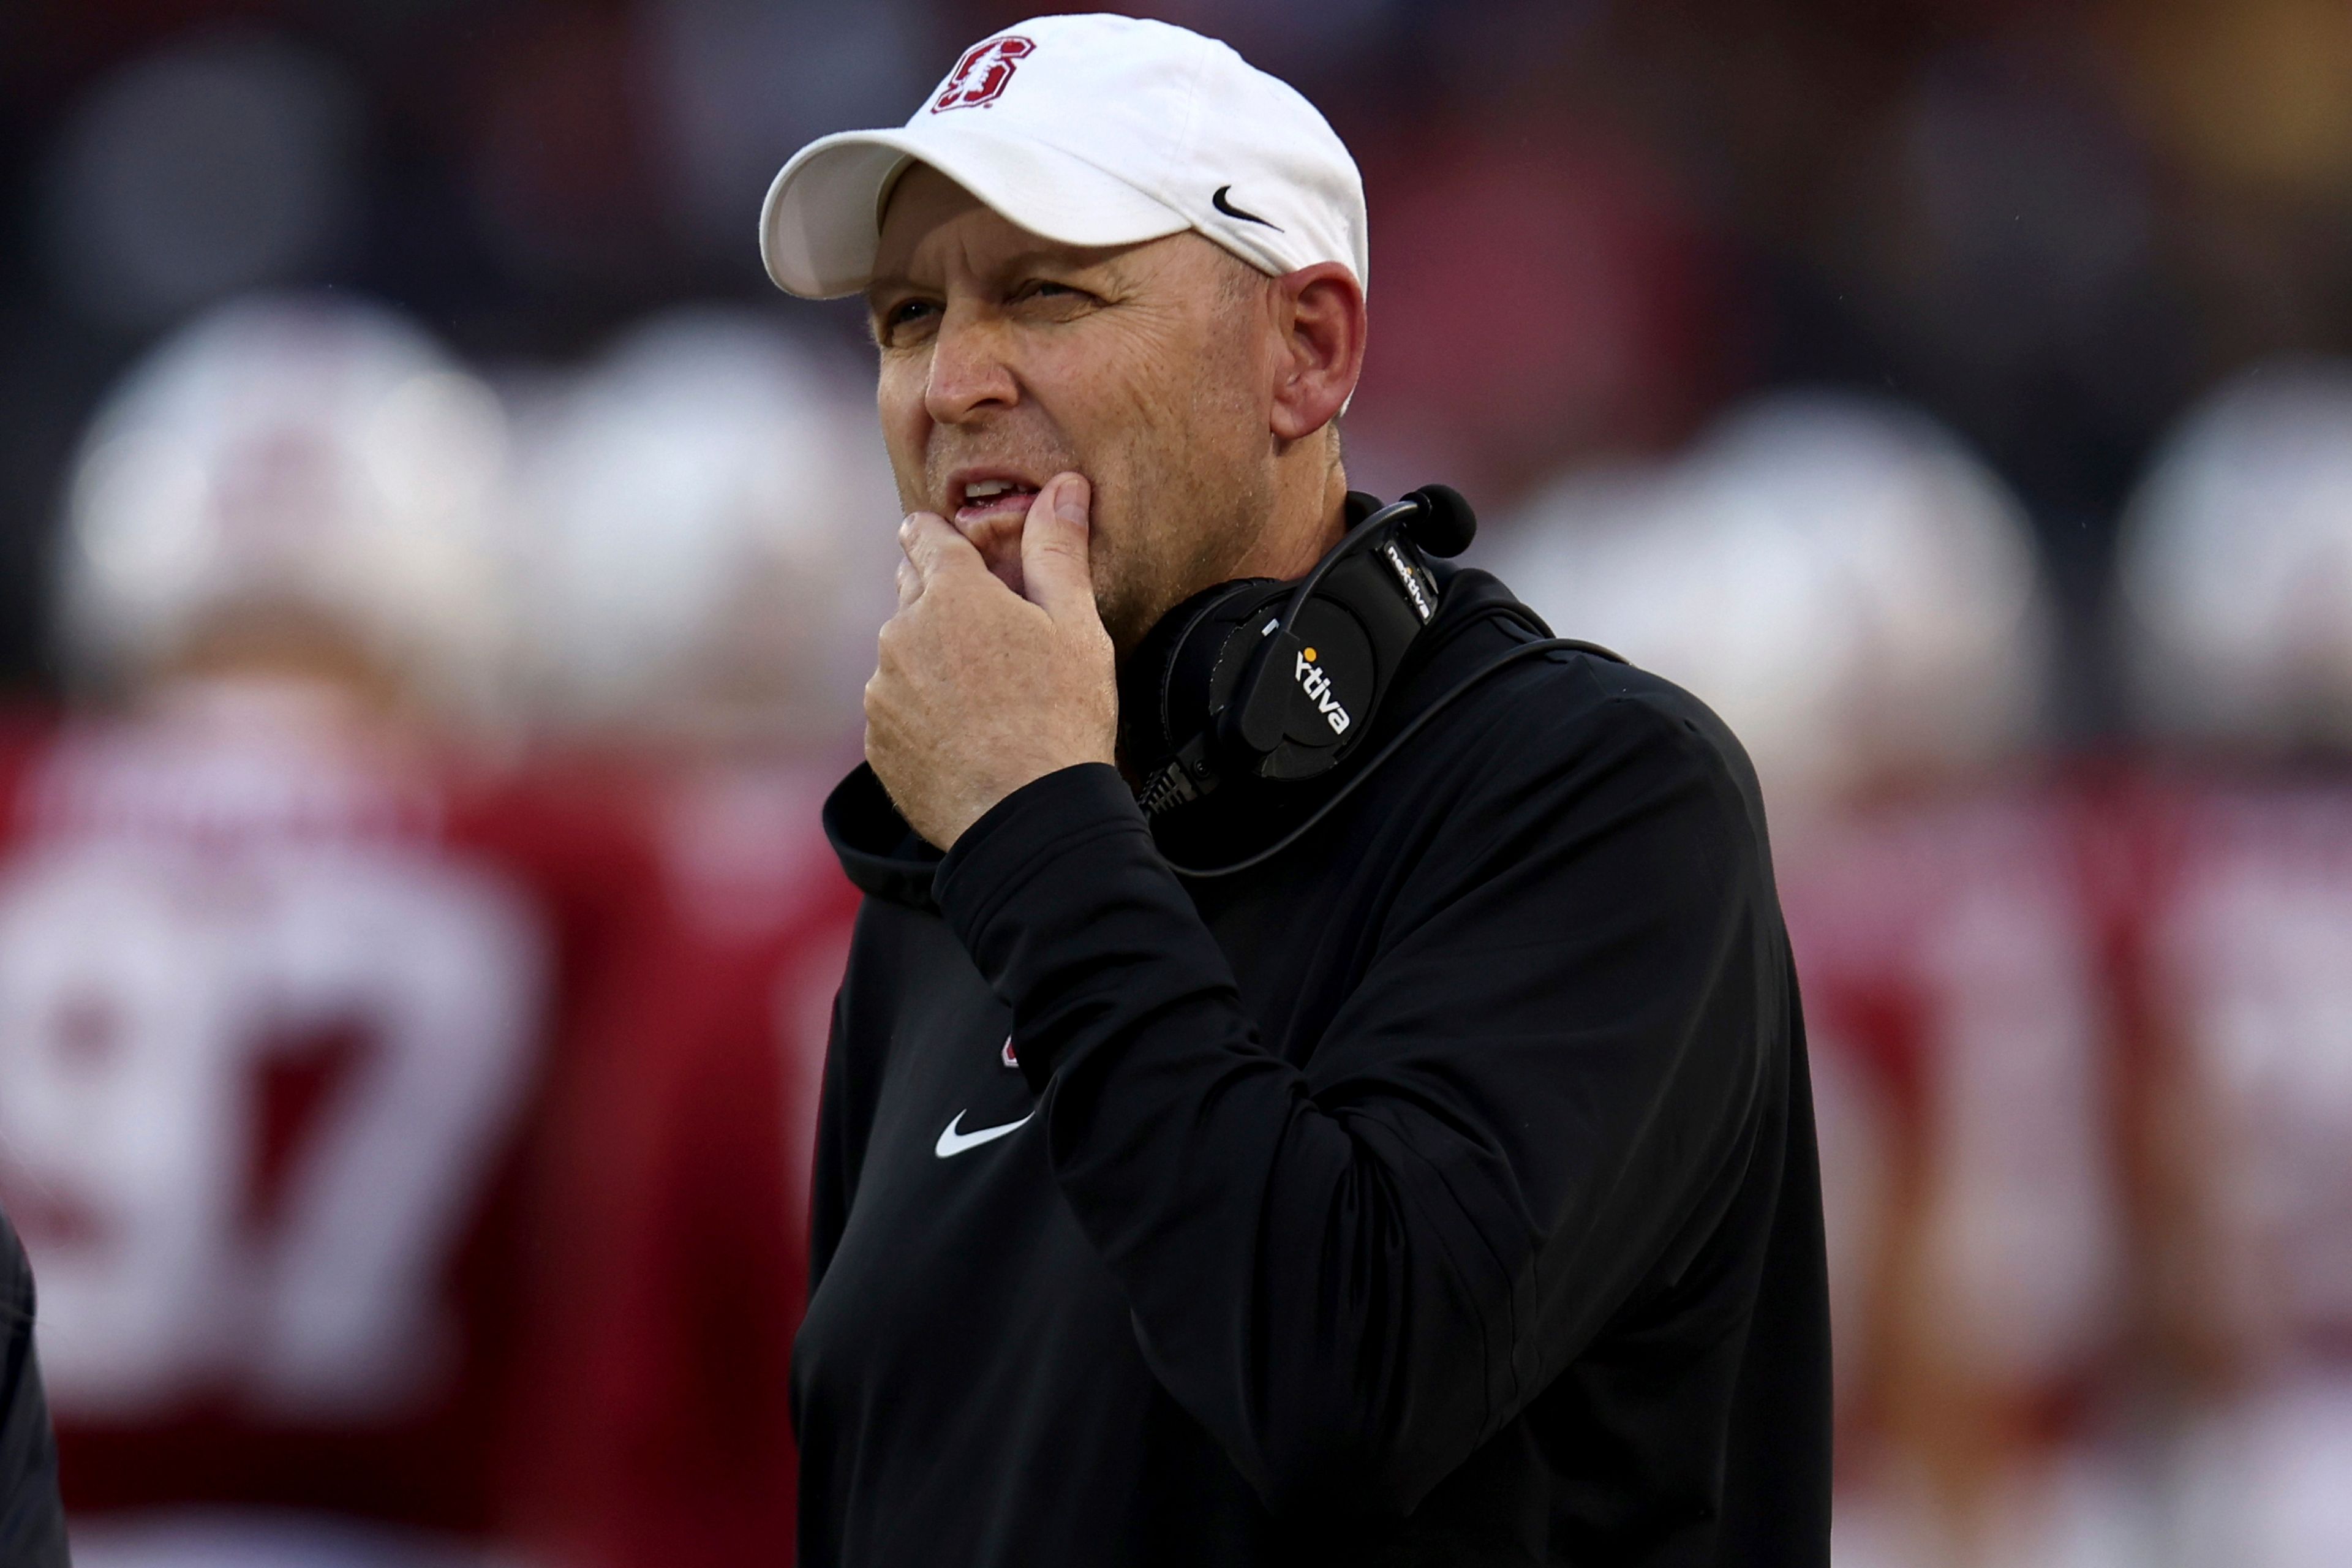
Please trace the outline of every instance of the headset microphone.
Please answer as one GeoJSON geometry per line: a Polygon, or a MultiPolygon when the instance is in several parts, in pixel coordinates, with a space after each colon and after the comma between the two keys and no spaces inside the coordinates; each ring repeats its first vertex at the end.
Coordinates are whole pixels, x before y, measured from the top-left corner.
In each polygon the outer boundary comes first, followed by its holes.
{"type": "Polygon", "coordinates": [[[1402,502],[1416,504],[1419,510],[1402,520],[1403,528],[1425,555],[1451,559],[1465,551],[1475,536],[1476,520],[1466,500],[1451,487],[1432,483],[1407,494],[1402,502]]]}

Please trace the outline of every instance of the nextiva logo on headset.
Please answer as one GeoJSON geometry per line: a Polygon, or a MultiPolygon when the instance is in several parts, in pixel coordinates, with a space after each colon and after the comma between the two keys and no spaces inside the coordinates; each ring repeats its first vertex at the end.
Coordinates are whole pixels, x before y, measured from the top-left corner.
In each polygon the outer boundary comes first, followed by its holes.
{"type": "Polygon", "coordinates": [[[1332,684],[1329,677],[1316,665],[1317,652],[1312,647],[1304,649],[1297,659],[1295,672],[1302,689],[1326,718],[1335,734],[1344,735],[1351,721],[1346,710],[1331,695],[1332,684]]]}

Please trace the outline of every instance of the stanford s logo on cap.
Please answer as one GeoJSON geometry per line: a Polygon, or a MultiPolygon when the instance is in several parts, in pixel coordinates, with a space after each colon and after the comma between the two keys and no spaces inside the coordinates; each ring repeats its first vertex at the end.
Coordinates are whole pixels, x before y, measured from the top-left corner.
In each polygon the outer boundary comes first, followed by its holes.
{"type": "Polygon", "coordinates": [[[947,79],[939,98],[930,105],[931,113],[990,104],[1003,92],[1012,79],[1018,61],[1034,51],[1032,40],[1013,34],[984,40],[968,51],[947,79]]]}

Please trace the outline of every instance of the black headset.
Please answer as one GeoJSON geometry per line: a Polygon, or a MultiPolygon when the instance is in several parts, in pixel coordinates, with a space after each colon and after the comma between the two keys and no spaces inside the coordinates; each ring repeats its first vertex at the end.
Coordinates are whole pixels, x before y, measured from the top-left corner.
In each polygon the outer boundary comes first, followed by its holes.
{"type": "MultiPolygon", "coordinates": [[[[1350,494],[1350,512],[1367,512],[1302,580],[1242,579],[1208,589],[1171,609],[1126,662],[1121,681],[1122,750],[1143,772],[1137,800],[1151,816],[1200,798],[1236,777],[1302,782],[1338,768],[1362,743],[1415,640],[1436,613],[1441,592],[1425,558],[1458,555],[1475,536],[1475,517],[1464,497],[1433,483],[1386,507],[1350,494]]],[[[1189,878],[1221,877],[1255,866],[1293,844],[1423,725],[1474,684],[1522,658],[1569,649],[1618,656],[1573,639],[1541,638],[1511,650],[1441,696],[1293,831],[1246,859],[1215,868],[1171,865],[1189,878]]]]}
{"type": "Polygon", "coordinates": [[[1146,770],[1138,800],[1152,815],[1202,797],[1237,776],[1294,782],[1317,777],[1339,764],[1361,742],[1406,653],[1436,610],[1439,590],[1424,555],[1454,556],[1471,542],[1476,522],[1466,502],[1453,489],[1433,484],[1363,518],[1300,581],[1249,577],[1214,586],[1181,604],[1159,623],[1127,663],[1120,707],[1125,751],[1146,770]]]}

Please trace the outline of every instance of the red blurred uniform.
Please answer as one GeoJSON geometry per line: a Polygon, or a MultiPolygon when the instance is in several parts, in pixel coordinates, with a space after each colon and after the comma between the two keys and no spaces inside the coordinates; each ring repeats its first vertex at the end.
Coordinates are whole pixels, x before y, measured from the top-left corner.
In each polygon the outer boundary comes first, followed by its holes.
{"type": "Polygon", "coordinates": [[[670,915],[635,996],[624,1001],[555,1168],[563,1216],[551,1228],[541,1388],[529,1454],[525,1542],[557,1563],[614,1568],[789,1562],[793,1551],[796,1469],[788,1402],[790,1352],[804,1304],[813,1130],[830,1007],[843,969],[853,897],[818,825],[820,803],[856,744],[861,693],[898,560],[887,521],[902,510],[872,430],[871,379],[751,310],[699,305],[636,322],[557,386],[521,428],[519,626],[537,744],[652,760],[664,902],[670,915]]]}
{"type": "Polygon", "coordinates": [[[2161,772],[2114,791],[2107,809],[2132,850],[2111,886],[2114,969],[2135,1067],[2127,1127],[2151,1406],[2168,1417],[2168,1509],[2186,1560],[2233,1560],[2261,1568],[2340,1562],[2352,1540],[2352,782],[2340,771],[2161,772]]]}
{"type": "Polygon", "coordinates": [[[823,1057],[857,900],[823,837],[817,816],[827,778],[787,768],[701,770],[676,783],[661,813],[663,858],[674,921],[618,1048],[601,1058],[557,1184],[568,1203],[549,1318],[562,1326],[546,1349],[571,1374],[546,1378],[529,1535],[562,1562],[591,1568],[709,1568],[790,1560],[797,1462],[789,1419],[789,1360],[806,1296],[808,1186],[823,1057]]]}
{"type": "Polygon", "coordinates": [[[1781,855],[1783,892],[1814,1048],[1826,1184],[1831,1189],[1841,1389],[1853,1462],[1890,1459],[1950,1511],[1967,1516],[2071,1429],[2117,1346],[2116,1274],[2121,1248],[2110,1134],[2111,1027],[2092,900],[2099,858],[2084,814],[2066,793],[2021,787],[1856,811],[1781,855]]]}
{"type": "Polygon", "coordinates": [[[335,717],[319,697],[250,684],[189,691],[154,719],[72,724],[7,751],[0,802],[0,1184],[37,1266],[67,1500],[82,1524],[116,1510],[204,1504],[329,1512],[478,1538],[499,1516],[535,1258],[536,1166],[584,1078],[614,996],[630,990],[655,911],[649,862],[616,811],[575,782],[469,783],[335,717]]]}
{"type": "Polygon", "coordinates": [[[2125,795],[2137,852],[2127,880],[2118,880],[2118,975],[2136,1051],[2150,1083],[2140,1110],[2144,1204],[2163,1249],[2149,1260],[2150,1297],[2163,1313],[2176,1373],[2210,1395],[2322,1371],[2352,1372],[2352,779],[2275,774],[2263,779],[2159,779],[2125,795]]]}

